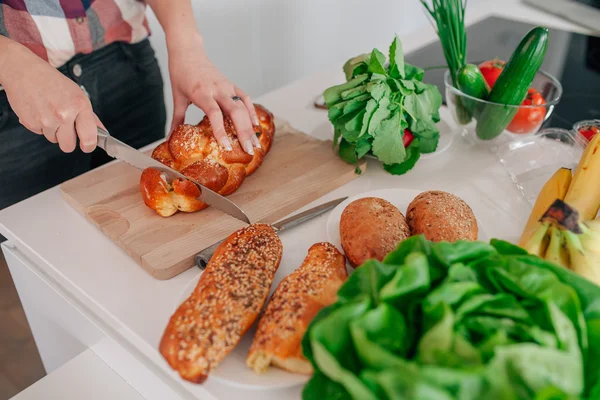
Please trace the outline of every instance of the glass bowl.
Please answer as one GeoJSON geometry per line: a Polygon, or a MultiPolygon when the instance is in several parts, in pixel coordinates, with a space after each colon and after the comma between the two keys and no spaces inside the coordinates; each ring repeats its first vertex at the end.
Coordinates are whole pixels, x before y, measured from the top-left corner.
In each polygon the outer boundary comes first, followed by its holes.
{"type": "Polygon", "coordinates": [[[572,129],[576,134],[580,136],[583,141],[585,142],[586,146],[592,138],[594,136],[600,132],[600,119],[594,119],[590,120],[585,120],[579,121],[573,125],[572,129]]]}
{"type": "Polygon", "coordinates": [[[521,140],[514,140],[498,146],[495,150],[496,157],[503,166],[525,199],[533,206],[543,186],[554,173],[560,168],[569,168],[575,171],[586,146],[583,138],[574,131],[560,128],[544,128],[534,134],[522,137],[521,140]]]}
{"type": "Polygon", "coordinates": [[[562,95],[562,86],[556,78],[543,70],[539,70],[529,89],[534,89],[541,94],[545,101],[542,105],[507,105],[479,99],[466,94],[453,86],[450,75],[450,71],[446,70],[444,77],[446,102],[454,120],[461,130],[460,135],[470,143],[488,145],[494,147],[526,136],[535,134],[552,113],[554,108],[559,102],[562,95]]]}

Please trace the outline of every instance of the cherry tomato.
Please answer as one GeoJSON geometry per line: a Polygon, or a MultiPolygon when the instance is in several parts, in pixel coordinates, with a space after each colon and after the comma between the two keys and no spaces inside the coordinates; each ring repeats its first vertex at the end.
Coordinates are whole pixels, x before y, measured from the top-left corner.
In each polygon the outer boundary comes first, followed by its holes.
{"type": "Polygon", "coordinates": [[[594,136],[599,133],[600,133],[600,127],[596,126],[584,126],[586,127],[582,127],[579,131],[586,139],[586,140],[591,141],[594,136]]]}
{"type": "Polygon", "coordinates": [[[413,140],[414,136],[410,130],[409,129],[405,129],[404,131],[403,142],[405,148],[407,148],[413,140]]]}
{"type": "Polygon", "coordinates": [[[546,114],[546,108],[541,105],[545,104],[545,100],[541,94],[537,90],[530,88],[525,99],[521,104],[524,105],[539,105],[541,107],[522,108],[518,111],[507,128],[508,131],[517,134],[529,133],[540,124],[541,124],[546,114]]]}
{"type": "Polygon", "coordinates": [[[492,88],[502,71],[506,63],[505,61],[497,59],[486,61],[480,64],[479,68],[484,78],[490,87],[492,88]]]}

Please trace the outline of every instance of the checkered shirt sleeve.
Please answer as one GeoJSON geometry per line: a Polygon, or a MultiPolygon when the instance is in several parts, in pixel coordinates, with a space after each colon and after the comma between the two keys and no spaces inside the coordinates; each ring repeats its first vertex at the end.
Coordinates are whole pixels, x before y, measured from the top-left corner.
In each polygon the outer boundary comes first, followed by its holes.
{"type": "Polygon", "coordinates": [[[139,42],[151,34],[146,17],[146,3],[142,0],[0,0],[0,34],[9,38],[25,46],[55,67],[60,67],[75,55],[81,53],[86,54],[116,41],[131,43],[139,42]]]}

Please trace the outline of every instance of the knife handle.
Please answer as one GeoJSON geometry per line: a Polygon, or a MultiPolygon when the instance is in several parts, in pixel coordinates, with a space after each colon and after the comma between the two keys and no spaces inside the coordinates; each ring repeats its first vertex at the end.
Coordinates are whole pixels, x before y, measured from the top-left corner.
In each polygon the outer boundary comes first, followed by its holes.
{"type": "Polygon", "coordinates": [[[198,267],[202,270],[204,270],[216,250],[225,240],[224,239],[206,248],[200,252],[195,256],[195,262],[198,267]]]}

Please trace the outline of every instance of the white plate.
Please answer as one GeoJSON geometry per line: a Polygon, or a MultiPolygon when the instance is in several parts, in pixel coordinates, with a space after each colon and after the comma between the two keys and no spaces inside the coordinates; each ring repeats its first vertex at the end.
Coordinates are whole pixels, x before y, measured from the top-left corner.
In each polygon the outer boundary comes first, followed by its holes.
{"type": "MultiPolygon", "coordinates": [[[[406,211],[409,205],[416,196],[423,192],[423,190],[405,189],[381,189],[367,192],[350,197],[333,209],[330,214],[327,223],[327,235],[330,242],[343,252],[339,231],[339,226],[342,212],[350,203],[360,198],[369,197],[376,197],[384,199],[388,201],[395,206],[406,216],[406,211]]],[[[489,242],[488,238],[478,222],[478,240],[489,242]]],[[[453,193],[458,196],[462,198],[459,193],[453,193]]],[[[468,203],[467,199],[463,199],[468,203]]]]}
{"type": "MultiPolygon", "coordinates": [[[[307,382],[310,376],[290,373],[275,367],[270,367],[266,373],[260,375],[256,374],[246,366],[246,359],[258,319],[233,350],[209,376],[210,379],[235,387],[250,390],[274,390],[303,385],[307,382]]],[[[422,191],[405,189],[386,189],[372,191],[360,194],[347,199],[332,210],[327,223],[328,240],[342,251],[339,236],[339,222],[342,211],[350,202],[362,197],[380,197],[389,201],[401,210],[404,215],[410,202],[422,191]]],[[[186,285],[173,307],[174,310],[189,297],[195,288],[200,277],[201,273],[186,285]]],[[[271,289],[271,294],[279,282],[276,276],[271,289]]],[[[479,226],[480,240],[486,240],[483,236],[479,226]]],[[[282,277],[292,271],[287,271],[282,277]]]]}
{"type": "MultiPolygon", "coordinates": [[[[282,389],[299,385],[303,385],[309,380],[310,376],[290,373],[275,367],[271,366],[267,372],[259,375],[256,374],[246,366],[246,358],[253,338],[255,333],[258,317],[253,325],[238,344],[221,363],[215,370],[210,373],[208,378],[232,386],[244,389],[257,390],[282,389]]],[[[183,290],[177,302],[174,306],[174,310],[190,296],[196,286],[201,274],[196,278],[192,279],[183,290]]],[[[274,282],[271,293],[275,286],[276,282],[274,282]]]]}

